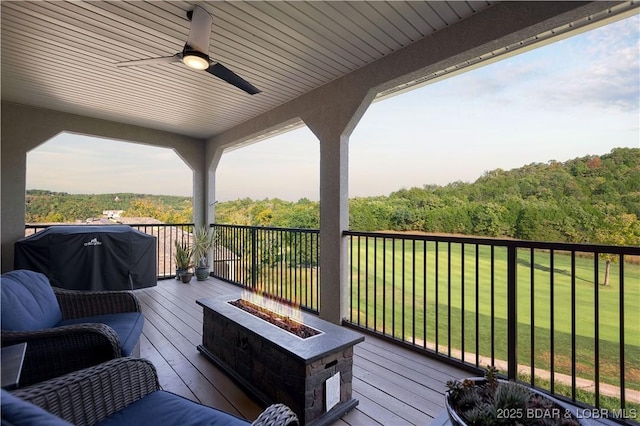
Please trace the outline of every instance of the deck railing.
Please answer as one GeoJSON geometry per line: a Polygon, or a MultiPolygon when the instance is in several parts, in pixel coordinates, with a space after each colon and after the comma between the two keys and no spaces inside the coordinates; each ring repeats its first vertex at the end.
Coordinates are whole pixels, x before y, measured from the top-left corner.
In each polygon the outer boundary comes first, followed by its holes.
{"type": "Polygon", "coordinates": [[[499,239],[358,232],[343,233],[349,239],[350,287],[348,322],[354,326],[448,361],[479,369],[495,364],[508,378],[524,382],[577,403],[610,410],[622,417],[639,419],[640,412],[640,247],[553,243],[499,239]]]}
{"type": "MultiPolygon", "coordinates": [[[[479,370],[490,364],[499,368],[506,377],[526,383],[579,404],[610,410],[620,417],[640,416],[640,247],[539,242],[501,239],[346,231],[350,271],[348,287],[349,309],[345,323],[451,363],[479,370]]],[[[319,305],[319,230],[223,225],[212,225],[218,235],[213,255],[212,275],[223,280],[297,304],[316,313],[319,305]]],[[[132,224],[134,228],[158,238],[158,278],[174,277],[173,240],[190,237],[194,224],[132,224]]],[[[27,226],[27,234],[47,227],[27,226]]]]}
{"type": "Polygon", "coordinates": [[[213,255],[213,276],[258,292],[264,293],[299,306],[311,312],[318,312],[319,288],[319,273],[318,269],[319,249],[319,230],[244,226],[215,224],[214,228],[217,236],[216,245],[213,255]]]}

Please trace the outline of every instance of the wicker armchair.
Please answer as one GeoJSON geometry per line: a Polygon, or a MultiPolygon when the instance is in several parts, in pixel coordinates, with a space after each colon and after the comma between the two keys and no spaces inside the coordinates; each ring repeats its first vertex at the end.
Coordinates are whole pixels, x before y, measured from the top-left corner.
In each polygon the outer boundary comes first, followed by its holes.
{"type": "Polygon", "coordinates": [[[2,274],[2,320],[1,343],[2,347],[27,342],[27,347],[20,382],[22,387],[122,356],[139,356],[139,340],[144,320],[137,297],[132,292],[87,292],[53,288],[45,275],[30,271],[19,270],[2,274]]]}
{"type": "MultiPolygon", "coordinates": [[[[249,423],[232,415],[197,403],[172,393],[160,390],[156,369],[151,362],[144,359],[127,357],[112,360],[99,365],[78,371],[31,386],[13,391],[12,394],[22,400],[38,406],[60,418],[77,426],[86,426],[99,424],[171,425],[181,426],[214,424],[241,425],[249,423]],[[165,398],[163,403],[151,402],[155,397],[165,398]]],[[[276,404],[267,408],[252,424],[256,426],[291,426],[298,425],[297,417],[286,405],[276,404]]]]}

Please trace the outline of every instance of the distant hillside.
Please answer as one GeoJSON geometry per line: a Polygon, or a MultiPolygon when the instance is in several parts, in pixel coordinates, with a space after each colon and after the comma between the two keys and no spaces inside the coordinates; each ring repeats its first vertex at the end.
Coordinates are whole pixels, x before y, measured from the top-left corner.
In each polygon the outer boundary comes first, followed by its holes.
{"type": "Polygon", "coordinates": [[[124,216],[133,217],[151,217],[166,223],[186,223],[191,222],[193,213],[191,197],[123,193],[107,194],[72,194],[42,190],[27,190],[26,197],[26,223],[74,222],[101,217],[104,210],[122,210],[124,216]]]}
{"type": "MultiPolygon", "coordinates": [[[[595,242],[629,245],[640,245],[640,148],[620,148],[601,156],[593,155],[562,162],[554,161],[544,164],[531,164],[508,171],[499,169],[488,172],[473,183],[455,182],[445,186],[426,185],[421,188],[402,189],[387,196],[353,198],[349,201],[350,229],[365,231],[388,230],[492,236],[546,241],[595,242]]],[[[319,203],[304,199],[295,203],[274,199],[257,200],[243,199],[219,204],[216,208],[216,221],[220,223],[317,228],[319,223],[319,203]]]]}
{"type": "MultiPolygon", "coordinates": [[[[370,231],[381,230],[409,231],[507,237],[546,241],[597,242],[624,245],[640,245],[640,148],[618,148],[605,155],[593,155],[562,162],[538,163],[507,171],[499,169],[487,172],[473,183],[455,182],[445,186],[427,185],[420,188],[401,189],[387,196],[350,198],[350,229],[370,231]]],[[[131,217],[152,217],[167,223],[183,223],[192,221],[191,197],[130,194],[76,195],[29,189],[27,193],[27,222],[69,222],[100,216],[104,210],[124,210],[123,215],[131,217]]],[[[305,199],[294,202],[272,199],[257,200],[241,199],[216,204],[216,223],[303,228],[319,228],[319,203],[305,199]]]]}
{"type": "Polygon", "coordinates": [[[350,205],[350,225],[353,229],[372,230],[376,229],[415,230],[473,235],[509,237],[531,240],[610,243],[617,244],[640,244],[640,149],[620,148],[601,156],[588,156],[563,162],[552,161],[546,164],[532,164],[508,171],[498,169],[488,172],[473,183],[456,182],[442,187],[428,185],[421,188],[403,189],[384,197],[353,199],[350,205]]]}

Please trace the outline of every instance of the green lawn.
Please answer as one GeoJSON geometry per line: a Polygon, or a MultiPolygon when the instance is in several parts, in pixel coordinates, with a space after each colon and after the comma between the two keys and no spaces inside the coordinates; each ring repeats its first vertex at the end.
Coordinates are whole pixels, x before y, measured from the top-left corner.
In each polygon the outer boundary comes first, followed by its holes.
{"type": "MultiPolygon", "coordinates": [[[[506,360],[507,344],[506,320],[507,314],[507,252],[505,248],[495,248],[492,267],[490,247],[480,246],[476,255],[476,246],[456,244],[427,242],[395,241],[378,239],[376,244],[370,243],[351,254],[351,321],[409,341],[438,343],[456,349],[474,353],[478,334],[478,354],[506,360]],[[494,318],[492,331],[491,312],[494,318]],[[374,257],[377,265],[374,271],[374,257]]],[[[619,264],[612,264],[609,286],[595,285],[594,258],[575,257],[575,282],[572,286],[571,256],[555,252],[552,267],[550,253],[536,250],[532,260],[529,250],[520,250],[518,254],[517,280],[518,362],[524,365],[531,365],[532,332],[535,368],[551,369],[550,346],[554,344],[554,372],[571,374],[572,358],[572,323],[575,328],[575,363],[578,376],[593,380],[595,376],[596,322],[598,327],[600,381],[620,386],[620,336],[624,336],[625,379],[627,388],[640,389],[640,265],[625,263],[624,268],[624,293],[620,294],[619,264]],[[620,299],[624,305],[624,325],[620,327],[620,299]],[[572,313],[572,287],[576,307],[572,313]],[[594,307],[597,297],[599,310],[597,317],[594,307]]],[[[604,260],[599,260],[599,282],[603,280],[605,268],[604,260]]]]}

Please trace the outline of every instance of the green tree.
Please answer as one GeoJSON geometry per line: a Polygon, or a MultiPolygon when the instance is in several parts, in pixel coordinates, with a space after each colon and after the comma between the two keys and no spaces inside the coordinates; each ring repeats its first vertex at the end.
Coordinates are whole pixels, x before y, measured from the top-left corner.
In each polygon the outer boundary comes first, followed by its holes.
{"type": "Polygon", "coordinates": [[[472,224],[472,232],[477,235],[492,236],[501,236],[506,234],[508,225],[504,223],[503,216],[506,210],[507,209],[503,206],[493,202],[491,202],[484,204],[478,204],[472,205],[470,212],[470,217],[472,224]]]}
{"type": "MultiPolygon", "coordinates": [[[[604,244],[621,246],[628,245],[640,245],[640,222],[636,216],[632,214],[623,213],[619,215],[611,214],[606,216],[602,227],[596,233],[599,242],[604,244]]],[[[619,256],[608,253],[604,253],[599,256],[605,260],[605,273],[603,283],[604,286],[609,286],[610,270],[611,263],[617,260],[619,256]]]]}
{"type": "Polygon", "coordinates": [[[391,229],[391,216],[393,208],[386,197],[370,197],[366,198],[355,198],[350,200],[349,205],[349,212],[350,216],[349,223],[350,229],[365,231],[386,230],[391,229]]]}
{"type": "Polygon", "coordinates": [[[122,215],[128,217],[155,217],[161,213],[158,206],[151,200],[147,198],[132,201],[129,208],[124,211],[122,215]]]}

